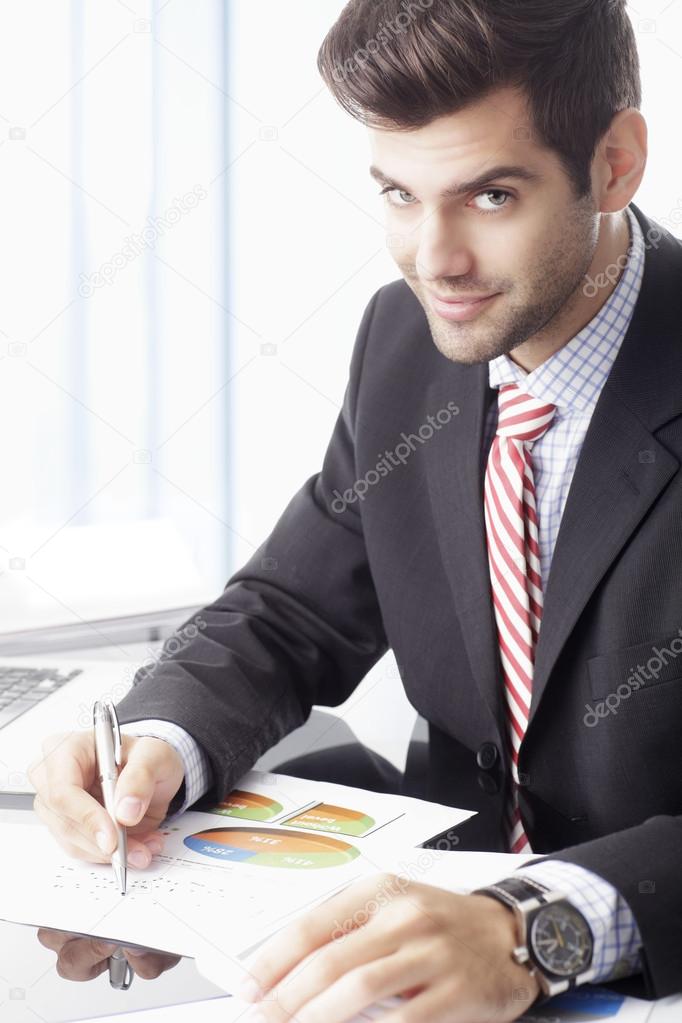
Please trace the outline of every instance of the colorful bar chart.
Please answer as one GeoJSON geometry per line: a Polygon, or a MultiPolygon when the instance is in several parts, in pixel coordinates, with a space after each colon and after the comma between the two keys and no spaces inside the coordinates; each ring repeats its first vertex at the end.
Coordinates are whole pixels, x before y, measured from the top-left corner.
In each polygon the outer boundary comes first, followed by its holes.
{"type": "Polygon", "coordinates": [[[286,821],[287,826],[311,830],[356,836],[362,836],[374,827],[376,821],[367,814],[348,808],[326,803],[321,803],[286,821]]]}
{"type": "Polygon", "coordinates": [[[247,820],[264,821],[272,819],[283,811],[283,806],[271,797],[239,789],[235,789],[222,801],[208,812],[247,820]]]}
{"type": "Polygon", "coordinates": [[[346,842],[317,834],[308,834],[282,829],[224,827],[208,829],[188,836],[183,840],[187,848],[198,854],[225,862],[289,869],[309,870],[330,867],[337,867],[350,862],[360,855],[358,850],[346,842]]]}

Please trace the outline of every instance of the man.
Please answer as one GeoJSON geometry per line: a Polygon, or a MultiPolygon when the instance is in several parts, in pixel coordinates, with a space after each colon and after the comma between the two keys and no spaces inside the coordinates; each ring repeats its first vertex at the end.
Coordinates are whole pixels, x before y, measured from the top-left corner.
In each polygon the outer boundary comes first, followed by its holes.
{"type": "MultiPolygon", "coordinates": [[[[131,854],[144,866],[159,846],[158,823],[203,795],[216,801],[274,743],[305,720],[313,704],[339,705],[389,647],[394,650],[409,699],[430,724],[425,797],[480,811],[463,847],[544,853],[494,890],[460,897],[415,883],[338,942],[330,940],[334,919],[352,919],[377,884],[356,886],[268,943],[252,967],[262,1019],[339,1023],[379,997],[410,995],[388,1018],[398,1021],[514,1020],[559,976],[575,984],[634,976],[650,998],[682,991],[682,777],[678,767],[682,716],[682,629],[682,492],[678,468],[682,447],[681,244],[631,204],[644,173],[648,150],[635,41],[623,0],[420,0],[351,0],[322,45],[318,66],[335,97],[369,129],[373,174],[385,191],[387,229],[403,279],[377,291],[360,324],[346,395],[322,468],[294,497],[265,544],[202,615],[207,625],[189,648],[163,662],[120,703],[128,762],[119,781],[119,819],[132,828],[131,854]],[[565,900],[533,951],[535,969],[511,954],[519,941],[511,905],[548,890],[565,900]]],[[[35,767],[36,808],[56,836],[75,854],[102,861],[115,842],[111,824],[96,799],[89,736],[47,742],[45,762],[35,767]]]]}

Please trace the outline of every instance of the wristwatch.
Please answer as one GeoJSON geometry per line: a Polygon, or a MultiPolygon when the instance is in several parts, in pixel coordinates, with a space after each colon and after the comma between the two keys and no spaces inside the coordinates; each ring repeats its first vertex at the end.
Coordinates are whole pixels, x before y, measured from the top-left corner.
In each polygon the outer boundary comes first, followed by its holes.
{"type": "Polygon", "coordinates": [[[590,925],[582,913],[559,891],[553,891],[536,881],[528,878],[508,878],[470,893],[489,896],[503,903],[514,912],[519,926],[518,943],[512,953],[513,960],[520,965],[527,965],[530,973],[538,981],[542,994],[534,1004],[542,1004],[554,996],[593,979],[597,972],[593,967],[594,938],[590,925]]]}

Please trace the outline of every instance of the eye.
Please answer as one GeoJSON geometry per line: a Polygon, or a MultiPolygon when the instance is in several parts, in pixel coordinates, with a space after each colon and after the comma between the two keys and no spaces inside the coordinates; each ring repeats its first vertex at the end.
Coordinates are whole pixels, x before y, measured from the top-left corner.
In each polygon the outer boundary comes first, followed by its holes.
{"type": "MultiPolygon", "coordinates": [[[[515,197],[508,191],[501,189],[488,189],[474,197],[474,200],[484,197],[496,196],[501,197],[506,200],[513,200],[515,197]]],[[[479,209],[478,212],[484,215],[497,213],[499,210],[503,210],[511,204],[508,202],[503,203],[505,204],[500,205],[493,203],[493,209],[479,209]]]]}
{"type": "Polygon", "coordinates": [[[415,198],[410,193],[402,191],[394,187],[386,186],[379,194],[386,197],[389,204],[399,208],[405,208],[406,206],[410,206],[414,204],[415,198]],[[397,202],[389,196],[394,193],[401,197],[409,196],[414,202],[397,202]]]}
{"type": "MultiPolygon", "coordinates": [[[[386,196],[389,205],[393,206],[399,209],[404,209],[415,204],[417,202],[416,198],[409,193],[401,190],[393,186],[387,186],[380,192],[380,196],[386,196]],[[397,195],[401,199],[406,200],[398,202],[392,197],[393,195],[397,195]]],[[[500,197],[504,200],[502,204],[498,204],[493,201],[493,208],[487,209],[478,209],[478,212],[484,215],[497,213],[511,204],[508,200],[514,200],[515,196],[507,190],[501,189],[487,189],[473,198],[475,199],[484,198],[493,196],[500,197]]]]}

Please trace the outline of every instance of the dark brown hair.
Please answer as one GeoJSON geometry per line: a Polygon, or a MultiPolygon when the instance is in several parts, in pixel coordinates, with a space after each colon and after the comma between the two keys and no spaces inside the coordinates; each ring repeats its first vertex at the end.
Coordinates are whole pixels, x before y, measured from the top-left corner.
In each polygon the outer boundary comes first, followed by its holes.
{"type": "Polygon", "coordinates": [[[619,110],[642,106],[639,61],[633,28],[626,11],[626,0],[350,0],[323,42],[318,57],[318,70],[339,104],[355,118],[369,127],[408,130],[425,126],[437,117],[452,114],[503,86],[520,87],[527,100],[530,123],[526,126],[538,143],[557,153],[580,199],[591,192],[590,170],[596,147],[619,110]]]}

